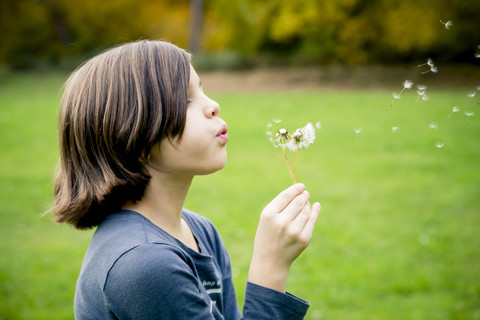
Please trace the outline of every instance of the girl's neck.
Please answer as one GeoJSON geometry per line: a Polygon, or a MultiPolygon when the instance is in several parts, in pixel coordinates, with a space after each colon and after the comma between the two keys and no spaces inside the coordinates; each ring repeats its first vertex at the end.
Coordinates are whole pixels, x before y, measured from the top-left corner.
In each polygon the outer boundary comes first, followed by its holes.
{"type": "Polygon", "coordinates": [[[151,170],[151,179],[141,200],[135,203],[128,203],[122,207],[125,209],[136,211],[143,215],[153,223],[165,230],[173,236],[178,238],[182,231],[182,210],[190,186],[194,176],[177,175],[159,172],[151,170]]]}

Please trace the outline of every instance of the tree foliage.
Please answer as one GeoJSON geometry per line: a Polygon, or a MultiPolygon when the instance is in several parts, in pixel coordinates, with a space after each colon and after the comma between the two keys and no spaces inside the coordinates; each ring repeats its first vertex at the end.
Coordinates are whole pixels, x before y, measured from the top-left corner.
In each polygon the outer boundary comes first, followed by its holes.
{"type": "MultiPolygon", "coordinates": [[[[200,42],[203,52],[232,51],[248,57],[263,55],[287,58],[294,62],[325,63],[337,62],[352,63],[393,62],[422,59],[428,56],[449,61],[475,61],[475,49],[480,43],[480,2],[476,0],[405,0],[401,1],[379,0],[271,0],[267,1],[245,0],[203,0],[203,26],[200,42]],[[453,22],[452,28],[446,29],[443,23],[449,20],[453,22]]],[[[1,0],[0,5],[0,63],[21,67],[27,67],[41,60],[55,63],[70,56],[86,56],[113,45],[142,38],[165,39],[185,48],[189,42],[190,24],[190,0],[1,0]]]]}

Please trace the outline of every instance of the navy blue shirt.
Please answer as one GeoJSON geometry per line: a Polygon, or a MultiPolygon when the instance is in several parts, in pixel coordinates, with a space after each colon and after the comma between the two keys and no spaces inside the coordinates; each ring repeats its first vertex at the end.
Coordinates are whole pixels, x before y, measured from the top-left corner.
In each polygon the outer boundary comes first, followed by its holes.
{"type": "Polygon", "coordinates": [[[237,304],[232,279],[230,259],[218,233],[212,223],[202,216],[187,210],[183,210],[183,218],[191,229],[197,241],[201,253],[192,250],[137,212],[124,210],[108,216],[100,225],[93,236],[85,256],[77,283],[75,295],[74,307],[76,319],[223,319],[303,319],[309,306],[307,302],[288,293],[283,293],[247,282],[242,318],[237,304]]]}

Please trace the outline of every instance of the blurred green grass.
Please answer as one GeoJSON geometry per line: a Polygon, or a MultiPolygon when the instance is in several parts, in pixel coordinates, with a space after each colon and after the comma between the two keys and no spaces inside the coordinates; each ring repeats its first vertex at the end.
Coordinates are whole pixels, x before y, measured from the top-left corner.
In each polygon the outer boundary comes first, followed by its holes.
{"type": "MultiPolygon", "coordinates": [[[[216,224],[231,255],[239,304],[242,300],[258,217],[264,205],[291,182],[280,150],[272,147],[265,134],[267,122],[275,118],[283,119],[281,125],[294,130],[309,121],[322,123],[315,144],[300,154],[297,178],[307,185],[313,199],[321,202],[323,209],[311,245],[291,268],[288,290],[312,303],[307,319],[480,319],[480,146],[479,97],[468,98],[464,90],[457,88],[450,90],[429,91],[430,100],[417,104],[415,93],[407,92],[391,106],[391,90],[322,90],[210,94],[222,105],[221,116],[229,123],[228,163],[225,170],[195,180],[185,206],[206,216],[216,224]],[[476,112],[467,125],[465,111],[476,112]],[[438,123],[438,130],[428,130],[430,122],[438,123]],[[459,106],[461,112],[450,115],[453,106],[459,106]],[[446,143],[442,150],[433,146],[437,142],[446,143]],[[362,133],[355,134],[353,128],[362,128],[362,133]],[[392,126],[400,129],[393,133],[392,126]]],[[[49,72],[40,74],[8,74],[0,82],[0,319],[72,319],[75,282],[92,231],[76,231],[68,226],[55,225],[49,216],[41,217],[51,200],[53,176],[58,156],[56,130],[58,107],[62,86],[67,74],[49,72]]]]}

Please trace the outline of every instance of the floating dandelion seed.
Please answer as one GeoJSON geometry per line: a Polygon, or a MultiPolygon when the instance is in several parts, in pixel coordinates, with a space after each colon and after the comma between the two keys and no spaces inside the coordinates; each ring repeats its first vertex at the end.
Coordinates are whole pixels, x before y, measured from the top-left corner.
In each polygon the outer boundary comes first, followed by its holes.
{"type": "Polygon", "coordinates": [[[471,92],[466,95],[471,98],[475,97],[476,93],[475,91],[471,92]]]}
{"type": "Polygon", "coordinates": [[[423,102],[424,101],[427,101],[429,98],[430,97],[426,94],[425,93],[422,97],[423,102]]]}
{"type": "Polygon", "coordinates": [[[459,112],[461,110],[456,106],[455,105],[452,109],[452,111],[448,117],[450,117],[454,114],[453,113],[459,112]]]}
{"type": "Polygon", "coordinates": [[[444,24],[445,29],[449,30],[452,25],[453,25],[452,21],[448,20],[447,22],[443,22],[442,20],[439,21],[443,24],[444,24]]]}
{"type": "Polygon", "coordinates": [[[471,111],[469,112],[466,111],[464,112],[467,117],[467,128],[469,124],[469,118],[474,116],[475,113],[471,111]]]}
{"type": "Polygon", "coordinates": [[[409,89],[413,86],[413,82],[409,80],[406,80],[403,85],[404,89],[409,89]]]}
{"type": "Polygon", "coordinates": [[[358,135],[362,132],[362,128],[354,128],[355,136],[356,134],[355,140],[355,144],[357,144],[358,140],[358,135]]]}
{"type": "Polygon", "coordinates": [[[438,124],[434,122],[433,122],[429,124],[429,129],[426,131],[429,131],[433,129],[438,129],[438,124]]]}
{"type": "Polygon", "coordinates": [[[317,129],[321,129],[321,122],[319,121],[317,121],[315,126],[316,126],[317,129]]]}
{"type": "Polygon", "coordinates": [[[439,152],[440,152],[439,150],[444,147],[445,144],[442,142],[437,142],[436,144],[435,142],[435,147],[438,149],[437,154],[437,159],[439,156],[439,152]]]}
{"type": "Polygon", "coordinates": [[[432,59],[430,58],[428,58],[426,63],[418,65],[417,67],[421,67],[427,65],[431,67],[434,66],[434,63],[432,59]]]}
{"type": "Polygon", "coordinates": [[[413,82],[409,80],[407,80],[403,83],[403,87],[400,93],[393,93],[393,99],[391,105],[392,107],[395,100],[396,99],[400,99],[401,97],[401,95],[405,89],[409,89],[413,86],[413,82]]]}
{"type": "Polygon", "coordinates": [[[417,85],[417,96],[416,103],[417,105],[420,101],[421,103],[420,99],[425,100],[426,100],[429,98],[425,99],[423,98],[426,97],[426,89],[427,87],[423,85],[417,85]]]}
{"type": "Polygon", "coordinates": [[[272,121],[277,124],[281,122],[283,120],[279,119],[273,119],[272,121]]]}
{"type": "Polygon", "coordinates": [[[427,65],[431,68],[428,70],[421,73],[424,74],[430,72],[436,73],[438,72],[438,68],[435,65],[432,59],[430,58],[428,58],[426,63],[418,65],[418,67],[422,67],[427,65]]]}
{"type": "Polygon", "coordinates": [[[399,127],[395,126],[393,127],[392,128],[392,133],[394,133],[399,130],[399,127]]]}

